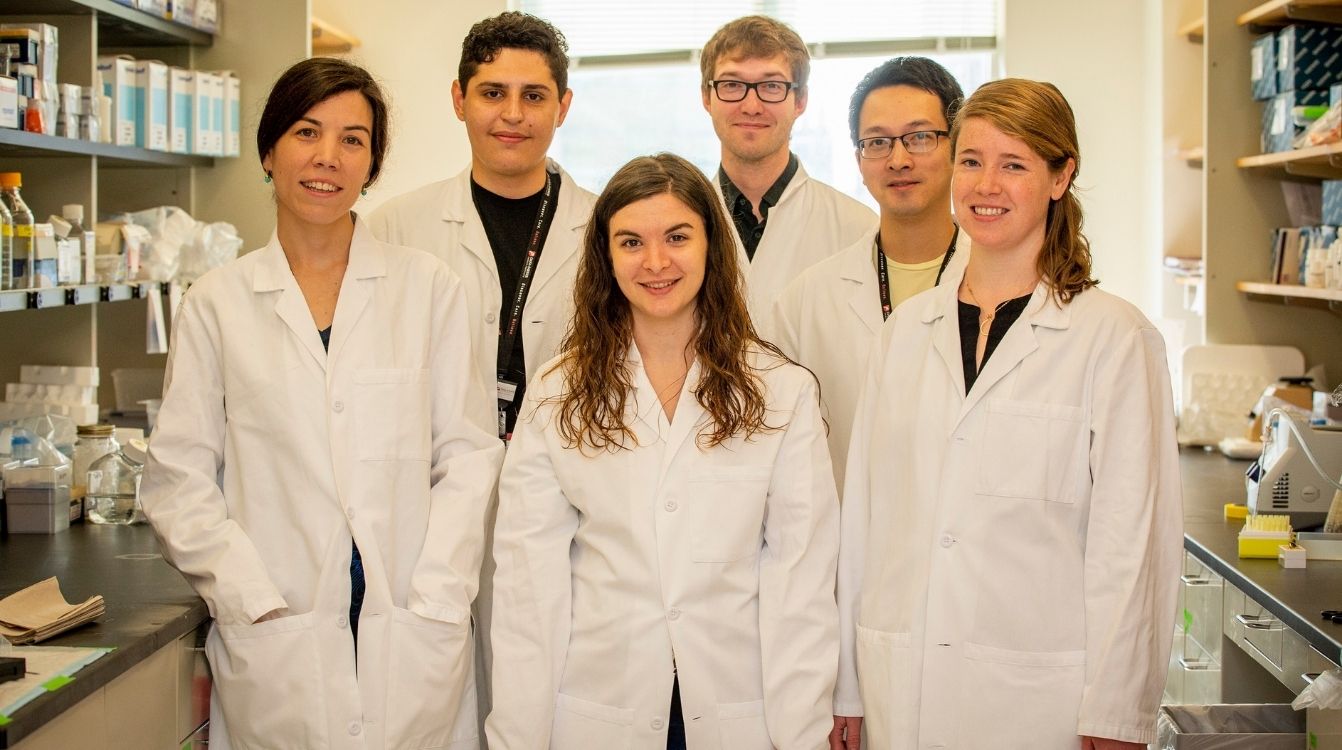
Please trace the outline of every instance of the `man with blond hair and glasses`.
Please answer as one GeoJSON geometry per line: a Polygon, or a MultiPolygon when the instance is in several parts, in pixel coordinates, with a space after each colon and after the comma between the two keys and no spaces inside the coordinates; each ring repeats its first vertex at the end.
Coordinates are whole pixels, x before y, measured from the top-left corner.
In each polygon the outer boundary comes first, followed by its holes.
{"type": "Polygon", "coordinates": [[[808,176],[789,144],[793,124],[806,108],[811,56],[798,34],[782,22],[763,16],[747,16],[727,23],[712,36],[701,53],[702,99],[721,144],[721,162],[716,181],[738,237],[741,264],[746,278],[748,303],[754,323],[768,339],[770,306],[786,286],[805,269],[853,243],[875,225],[875,217],[867,206],[808,176]]]}

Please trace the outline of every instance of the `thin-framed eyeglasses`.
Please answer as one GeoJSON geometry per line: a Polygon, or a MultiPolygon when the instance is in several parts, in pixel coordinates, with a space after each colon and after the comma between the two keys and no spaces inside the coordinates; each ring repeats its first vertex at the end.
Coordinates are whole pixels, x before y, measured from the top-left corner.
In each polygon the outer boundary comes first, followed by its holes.
{"type": "Polygon", "coordinates": [[[893,150],[895,141],[901,142],[910,154],[921,154],[933,152],[938,146],[940,138],[949,136],[949,132],[944,130],[919,130],[896,136],[877,136],[858,140],[858,151],[862,159],[878,159],[887,158],[893,150]]]}
{"type": "Polygon", "coordinates": [[[790,91],[798,88],[798,83],[782,80],[766,80],[753,83],[736,80],[713,80],[708,82],[713,88],[718,99],[724,102],[732,103],[744,100],[750,90],[754,89],[760,101],[767,103],[779,103],[785,101],[790,91]]]}

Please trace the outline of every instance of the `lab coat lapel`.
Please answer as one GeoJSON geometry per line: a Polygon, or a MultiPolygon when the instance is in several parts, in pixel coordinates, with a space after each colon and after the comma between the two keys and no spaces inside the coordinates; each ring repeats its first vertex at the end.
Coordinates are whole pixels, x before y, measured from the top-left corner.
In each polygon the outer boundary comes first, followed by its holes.
{"type": "Polygon", "coordinates": [[[555,213],[535,272],[532,293],[537,293],[547,285],[582,247],[583,234],[589,219],[587,212],[578,208],[576,202],[577,187],[572,178],[553,161],[548,161],[547,168],[550,172],[559,175],[561,179],[559,199],[553,209],[555,213]]]}
{"type": "Polygon", "coordinates": [[[701,371],[697,358],[692,364],[686,377],[682,392],[677,403],[674,420],[667,435],[667,445],[664,453],[660,474],[664,477],[673,461],[682,450],[697,450],[696,439],[699,433],[700,424],[706,413],[696,397],[696,392],[701,371]]]}
{"type": "Polygon", "coordinates": [[[291,331],[303,349],[311,355],[320,368],[325,370],[326,356],[317,328],[302,292],[289,266],[276,234],[272,234],[270,242],[258,252],[263,254],[253,278],[253,291],[260,293],[276,293],[275,312],[291,331]]]}
{"type": "Polygon", "coordinates": [[[1035,327],[1063,328],[1067,326],[1068,311],[1054,303],[1047,285],[1041,281],[1036,287],[1025,309],[1016,324],[1012,326],[984,365],[971,390],[967,395],[957,418],[957,424],[985,395],[992,387],[1009,373],[1027,356],[1039,347],[1035,327]]]}
{"type": "Polygon", "coordinates": [[[852,283],[852,293],[848,295],[848,305],[852,312],[871,334],[878,334],[884,320],[880,311],[879,291],[874,296],[871,291],[876,287],[877,275],[874,265],[875,259],[874,232],[871,239],[864,243],[868,248],[868,252],[850,252],[844,260],[839,274],[842,278],[852,283]],[[873,301],[872,296],[878,297],[873,301]]]}
{"type": "Polygon", "coordinates": [[[332,360],[339,357],[346,343],[352,336],[354,328],[371,298],[375,279],[386,275],[385,249],[374,238],[365,223],[356,219],[355,230],[351,243],[347,267],[342,283],[333,320],[329,356],[332,360]]]}
{"type": "Polygon", "coordinates": [[[678,401],[674,420],[668,424],[658,396],[648,377],[636,345],[631,344],[626,360],[631,368],[635,388],[633,409],[635,414],[636,435],[643,446],[660,441],[665,443],[661,451],[661,460],[659,468],[659,480],[664,477],[673,460],[691,435],[697,435],[699,423],[703,418],[705,413],[694,394],[701,371],[697,359],[691,366],[678,401]]]}
{"type": "MultiPolygon", "coordinates": [[[[961,398],[965,392],[965,385],[958,327],[958,288],[965,269],[963,265],[956,269],[947,268],[940,285],[922,301],[921,320],[932,328],[930,337],[934,348],[946,369],[945,376],[953,385],[956,396],[961,398]]],[[[897,362],[898,357],[891,360],[897,362]]]]}
{"type": "Polygon", "coordinates": [[[471,195],[471,176],[469,167],[452,180],[446,195],[442,217],[444,221],[464,224],[460,233],[461,243],[497,280],[498,274],[495,259],[471,195]]]}

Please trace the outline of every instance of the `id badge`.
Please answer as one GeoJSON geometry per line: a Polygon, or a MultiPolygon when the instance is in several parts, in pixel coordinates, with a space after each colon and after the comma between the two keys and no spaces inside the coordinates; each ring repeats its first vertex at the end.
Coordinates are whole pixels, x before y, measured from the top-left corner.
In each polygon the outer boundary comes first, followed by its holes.
{"type": "Polygon", "coordinates": [[[517,384],[499,377],[496,383],[498,408],[497,415],[497,421],[498,437],[506,441],[510,437],[507,430],[507,422],[508,412],[512,405],[518,388],[517,384]]]}

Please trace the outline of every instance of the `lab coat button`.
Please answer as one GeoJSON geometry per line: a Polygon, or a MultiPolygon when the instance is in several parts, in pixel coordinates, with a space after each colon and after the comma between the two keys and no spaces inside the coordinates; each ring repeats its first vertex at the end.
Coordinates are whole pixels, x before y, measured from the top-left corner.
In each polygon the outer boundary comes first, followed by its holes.
{"type": "Polygon", "coordinates": [[[497,318],[496,313],[490,312],[485,315],[486,322],[492,324],[496,322],[497,318]]]}
{"type": "Polygon", "coordinates": [[[342,615],[337,618],[337,624],[338,628],[344,629],[348,623],[346,616],[342,615]]]}
{"type": "Polygon", "coordinates": [[[664,721],[660,718],[654,718],[650,723],[651,728],[656,731],[660,731],[664,726],[664,721]]]}
{"type": "Polygon", "coordinates": [[[943,535],[940,540],[941,547],[948,548],[955,544],[957,540],[949,535],[943,535]]]}
{"type": "Polygon", "coordinates": [[[673,621],[678,619],[681,614],[680,610],[673,608],[668,611],[667,615],[668,619],[673,621]]]}
{"type": "Polygon", "coordinates": [[[360,734],[361,730],[361,722],[355,721],[350,722],[348,727],[348,731],[351,736],[356,736],[360,734]]]}
{"type": "Polygon", "coordinates": [[[332,407],[334,412],[339,413],[343,411],[344,406],[342,401],[337,400],[333,402],[332,407]]]}
{"type": "Polygon", "coordinates": [[[673,500],[668,500],[665,504],[665,509],[669,512],[673,512],[677,510],[678,504],[673,500]]]}

